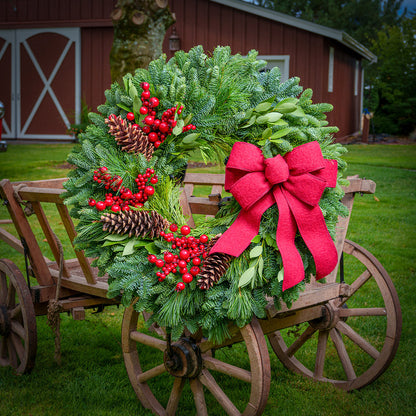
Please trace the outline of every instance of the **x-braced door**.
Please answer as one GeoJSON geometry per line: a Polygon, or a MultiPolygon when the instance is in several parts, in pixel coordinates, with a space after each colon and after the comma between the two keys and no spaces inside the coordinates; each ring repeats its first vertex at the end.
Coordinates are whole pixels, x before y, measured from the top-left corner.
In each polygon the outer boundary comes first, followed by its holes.
{"type": "Polygon", "coordinates": [[[24,29],[16,30],[12,51],[12,63],[15,62],[16,71],[12,70],[11,81],[11,96],[10,109],[12,120],[7,136],[23,139],[68,139],[66,132],[74,118],[79,117],[80,109],[80,32],[79,28],[67,28],[57,29],[24,29]]]}

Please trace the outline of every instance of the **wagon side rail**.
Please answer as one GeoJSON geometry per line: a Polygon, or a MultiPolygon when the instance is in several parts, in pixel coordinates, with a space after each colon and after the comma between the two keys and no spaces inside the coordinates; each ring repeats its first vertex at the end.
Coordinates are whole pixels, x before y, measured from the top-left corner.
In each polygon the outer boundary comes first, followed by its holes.
{"type": "MultiPolygon", "coordinates": [[[[63,179],[48,181],[27,182],[12,184],[8,179],[0,181],[0,195],[5,202],[11,218],[21,241],[5,230],[0,228],[0,238],[21,253],[28,255],[32,272],[40,286],[35,294],[38,302],[49,300],[59,273],[57,266],[60,261],[60,253],[59,244],[44,209],[45,205],[55,205],[72,246],[76,233],[75,228],[67,208],[64,204],[61,195],[64,191],[62,187],[63,179]],[[26,204],[30,204],[51,250],[56,264],[44,256],[21,204],[22,200],[26,204]]],[[[63,270],[61,284],[63,288],[70,289],[65,293],[70,295],[74,291],[105,298],[108,288],[108,283],[96,280],[95,274],[83,252],[74,249],[75,259],[63,261],[63,270]]]]}

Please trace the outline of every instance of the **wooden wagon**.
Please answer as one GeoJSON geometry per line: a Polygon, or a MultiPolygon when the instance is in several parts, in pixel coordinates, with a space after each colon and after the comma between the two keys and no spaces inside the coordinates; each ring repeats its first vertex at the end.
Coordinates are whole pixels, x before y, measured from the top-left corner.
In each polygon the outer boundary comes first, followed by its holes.
{"type": "MultiPolygon", "coordinates": [[[[385,371],[393,359],[398,346],[401,330],[401,312],[397,294],[390,278],[380,262],[369,252],[355,243],[346,239],[349,218],[340,218],[337,227],[336,245],[339,257],[338,269],[327,276],[324,283],[318,283],[313,278],[299,298],[289,309],[284,303],[277,309],[271,299],[267,307],[267,319],[254,319],[242,329],[231,323],[229,327],[230,337],[220,344],[216,344],[203,337],[202,333],[185,333],[177,342],[173,342],[163,329],[154,325],[148,330],[144,329],[143,321],[132,305],[125,310],[122,325],[122,348],[126,367],[132,385],[143,406],[160,415],[174,415],[178,409],[181,396],[188,394],[186,384],[188,379],[197,415],[206,415],[211,412],[212,399],[229,415],[257,415],[263,413],[269,393],[271,374],[269,352],[265,337],[267,335],[272,350],[288,369],[314,380],[331,383],[344,390],[358,389],[372,382],[385,371]],[[153,382],[161,377],[166,377],[166,389],[154,388],[153,382]],[[235,359],[232,348],[239,348],[239,357],[243,354],[248,356],[244,363],[235,359]],[[205,392],[211,392],[210,403],[205,400],[205,392]]],[[[63,180],[38,181],[15,184],[3,179],[0,183],[0,192],[20,239],[0,227],[0,238],[27,258],[27,274],[36,278],[38,285],[34,287],[10,260],[0,259],[0,366],[13,366],[19,374],[33,369],[36,352],[36,316],[46,314],[49,301],[59,300],[61,311],[72,311],[74,319],[83,319],[85,308],[117,304],[119,300],[106,298],[108,285],[105,278],[97,278],[97,273],[83,253],[75,251],[76,259],[62,261],[63,253],[43,207],[47,204],[56,206],[70,240],[75,238],[75,230],[67,209],[61,198],[63,180]],[[44,257],[23,208],[34,211],[53,254],[54,261],[44,257]]],[[[194,214],[213,215],[217,212],[225,175],[188,173],[185,177],[181,202],[192,226],[194,214]],[[208,197],[193,197],[194,185],[209,185],[211,191],[208,197]]],[[[358,193],[375,193],[375,182],[352,177],[343,201],[351,213],[354,197],[358,193]]]]}

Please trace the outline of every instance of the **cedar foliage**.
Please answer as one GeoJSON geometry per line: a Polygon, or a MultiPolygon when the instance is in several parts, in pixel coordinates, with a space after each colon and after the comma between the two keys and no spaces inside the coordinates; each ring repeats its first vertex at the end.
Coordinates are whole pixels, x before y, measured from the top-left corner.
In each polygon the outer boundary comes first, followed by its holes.
{"type": "MultiPolygon", "coordinates": [[[[340,185],[345,163],[340,157],[345,150],[341,145],[332,143],[332,135],[337,129],[327,125],[325,113],[333,108],[328,104],[313,104],[312,91],[301,87],[297,77],[280,84],[280,73],[277,67],[268,72],[260,72],[266,63],[256,59],[257,53],[251,50],[246,57],[232,55],[229,47],[217,47],[209,57],[199,45],[187,53],[180,51],[168,62],[163,56],[149,64],[148,70],[140,69],[124,78],[124,85],[113,84],[105,93],[106,102],[98,108],[101,114],[90,114],[91,124],[81,136],[79,144],[69,156],[68,161],[78,167],[71,174],[65,186],[67,190],[65,203],[71,206],[71,215],[78,219],[76,247],[95,259],[93,264],[110,276],[108,297],[120,296],[126,306],[136,299],[135,310],[152,312],[148,325],[155,322],[171,331],[173,339],[180,337],[186,326],[193,333],[200,327],[209,339],[219,343],[228,335],[227,325],[231,321],[242,327],[254,316],[265,318],[266,296],[273,296],[278,307],[281,299],[289,304],[297,298],[304,282],[282,293],[282,282],[275,276],[282,267],[282,261],[276,245],[277,207],[273,206],[264,213],[258,237],[239,258],[233,259],[218,281],[208,290],[199,290],[196,278],[177,294],[175,287],[180,277],[171,273],[161,282],[156,278],[154,266],[146,260],[149,252],[161,257],[165,251],[171,250],[170,244],[160,238],[138,237],[126,234],[111,234],[105,231],[100,220],[103,214],[88,206],[88,198],[104,199],[106,191],[103,186],[92,180],[95,170],[105,165],[112,175],[120,175],[124,185],[136,192],[134,179],[148,168],[153,168],[159,178],[154,194],[139,211],[156,211],[169,222],[181,225],[186,223],[179,205],[180,186],[177,179],[186,165],[189,152],[198,150],[204,159],[222,161],[229,153],[234,142],[246,141],[262,148],[265,157],[283,155],[298,145],[315,140],[319,142],[324,157],[339,160],[339,179],[337,188],[327,188],[321,200],[320,205],[330,232],[334,236],[338,214],[346,214],[346,208],[339,202],[343,195],[340,185]],[[181,118],[196,125],[196,134],[180,133],[168,136],[149,161],[143,155],[123,152],[109,132],[105,120],[112,114],[124,118],[129,111],[137,111],[137,100],[134,90],[140,91],[140,84],[145,81],[150,84],[151,95],[160,100],[159,112],[178,104],[185,105],[181,118]],[[240,276],[250,268],[255,271],[249,283],[240,286],[240,276]],[[270,121],[269,114],[281,110],[279,120],[270,121]],[[258,254],[252,258],[252,249],[258,254]]],[[[239,204],[232,198],[223,204],[215,218],[200,225],[191,235],[206,234],[212,238],[226,230],[236,218],[240,210],[239,204]]],[[[301,238],[297,235],[296,243],[303,258],[306,276],[314,272],[314,262],[301,238]]]]}

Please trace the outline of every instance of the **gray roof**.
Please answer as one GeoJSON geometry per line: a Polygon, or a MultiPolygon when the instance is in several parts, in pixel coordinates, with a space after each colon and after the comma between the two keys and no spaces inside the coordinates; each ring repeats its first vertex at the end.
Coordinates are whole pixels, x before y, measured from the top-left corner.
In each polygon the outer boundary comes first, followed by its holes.
{"type": "Polygon", "coordinates": [[[340,30],[334,29],[311,22],[295,17],[251,4],[245,2],[241,0],[211,0],[211,1],[249,13],[291,26],[327,37],[335,40],[346,46],[371,62],[377,62],[377,56],[345,32],[340,30]]]}

